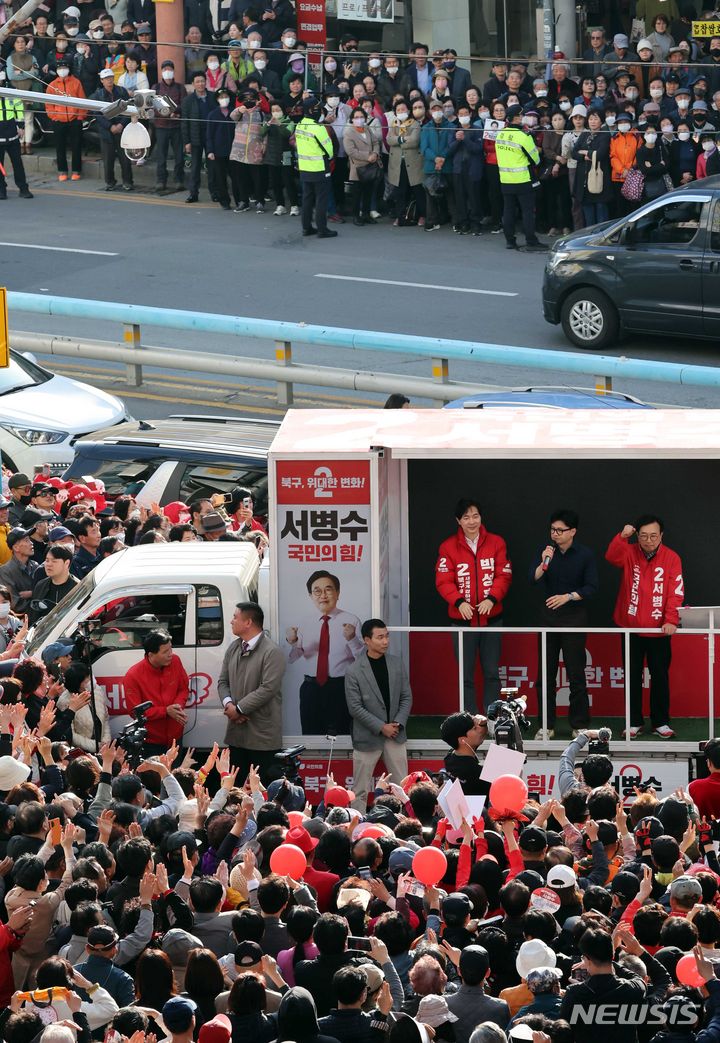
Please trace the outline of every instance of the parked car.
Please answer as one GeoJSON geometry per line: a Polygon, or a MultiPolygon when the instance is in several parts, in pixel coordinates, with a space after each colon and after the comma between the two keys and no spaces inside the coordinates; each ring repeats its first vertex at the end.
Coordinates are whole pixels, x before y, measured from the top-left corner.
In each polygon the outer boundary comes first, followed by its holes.
{"type": "Polygon", "coordinates": [[[114,396],[84,383],[51,373],[38,364],[33,358],[11,350],[9,367],[0,369],[0,451],[3,463],[14,471],[22,471],[32,476],[47,464],[52,474],[61,474],[72,462],[77,441],[98,430],[107,430],[112,426],[131,419],[123,402],[114,396]]]}
{"type": "Polygon", "coordinates": [[[713,339],[720,336],[720,176],[713,176],[672,191],[644,205],[625,218],[602,224],[556,240],[547,259],[543,285],[543,312],[548,323],[561,324],[566,337],[577,347],[600,350],[614,345],[623,330],[660,335],[713,339]]]}
{"type": "Polygon", "coordinates": [[[614,391],[599,392],[592,388],[546,386],[542,387],[515,388],[500,392],[484,392],[477,395],[462,397],[445,404],[444,408],[477,409],[495,407],[540,407],[556,409],[619,409],[654,408],[629,395],[614,391]]]}
{"type": "Polygon", "coordinates": [[[178,500],[188,503],[217,492],[229,493],[235,485],[251,487],[255,494],[255,514],[262,517],[267,513],[267,454],[280,422],[250,418],[175,415],[161,420],[135,421],[102,431],[78,444],[76,458],[63,477],[78,480],[91,475],[104,481],[106,497],[111,501],[125,492],[136,492],[142,483],[152,490],[152,500],[162,505],[178,500]]]}

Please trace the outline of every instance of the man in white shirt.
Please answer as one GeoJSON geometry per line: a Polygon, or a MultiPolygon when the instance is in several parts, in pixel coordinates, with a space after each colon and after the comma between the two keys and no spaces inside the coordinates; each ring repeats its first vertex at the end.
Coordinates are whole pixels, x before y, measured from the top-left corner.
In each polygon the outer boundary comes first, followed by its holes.
{"type": "Polygon", "coordinates": [[[306,586],[315,610],[302,627],[298,625],[289,627],[286,632],[286,640],[290,648],[288,659],[291,663],[304,656],[306,663],[306,674],[300,689],[300,706],[301,730],[303,735],[350,735],[351,721],[346,702],[344,680],[346,671],[363,649],[364,645],[360,635],[360,621],[358,617],[337,607],[340,590],[339,577],[322,570],[313,573],[307,581],[306,586]]]}

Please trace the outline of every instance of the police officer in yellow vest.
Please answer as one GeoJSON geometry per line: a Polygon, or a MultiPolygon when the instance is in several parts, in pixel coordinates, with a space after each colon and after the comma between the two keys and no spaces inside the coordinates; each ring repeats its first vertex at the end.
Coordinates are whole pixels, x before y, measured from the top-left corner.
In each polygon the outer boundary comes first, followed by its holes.
{"type": "Polygon", "coordinates": [[[333,157],[333,144],[326,128],[316,121],[321,111],[320,100],[311,95],[303,103],[304,116],[294,129],[302,193],[302,220],[303,236],[317,235],[319,239],[337,237],[337,232],[327,228],[327,209],[330,186],[330,163],[333,157]],[[316,226],[312,224],[313,208],[315,212],[316,226]]]}
{"type": "Polygon", "coordinates": [[[496,135],[495,148],[504,204],[503,215],[503,228],[508,249],[519,249],[515,237],[516,207],[520,207],[527,248],[531,250],[544,250],[548,248],[538,240],[535,228],[535,203],[533,183],[534,179],[533,166],[540,164],[540,157],[534,139],[522,129],[522,109],[520,105],[511,105],[507,110],[508,125],[496,135]]]}
{"type": "MultiPolygon", "coordinates": [[[[22,102],[16,99],[5,97],[0,97],[0,200],[7,200],[7,184],[2,169],[5,165],[5,156],[8,155],[12,163],[14,178],[20,197],[29,199],[34,198],[28,186],[21,154],[18,126],[23,124],[24,118],[24,107],[22,102]]],[[[6,87],[6,74],[4,68],[0,68],[0,87],[6,87]]]]}

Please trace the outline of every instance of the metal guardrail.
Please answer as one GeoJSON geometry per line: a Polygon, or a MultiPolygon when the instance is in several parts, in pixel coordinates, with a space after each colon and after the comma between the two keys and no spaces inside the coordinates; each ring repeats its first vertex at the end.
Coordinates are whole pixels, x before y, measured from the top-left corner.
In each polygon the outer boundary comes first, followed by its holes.
{"type": "Polygon", "coordinates": [[[291,405],[294,383],[360,390],[385,391],[399,382],[398,374],[372,374],[326,367],[298,365],[292,362],[292,343],[425,357],[432,359],[432,379],[401,377],[402,390],[443,402],[478,390],[477,385],[450,384],[449,359],[496,365],[594,375],[599,394],[611,389],[613,378],[640,379],[665,383],[720,388],[720,368],[608,356],[370,331],[109,302],[96,301],[10,291],[7,298],[10,310],[49,316],[122,323],[125,328],[123,344],[10,332],[13,346],[26,345],[25,349],[56,355],[70,355],[127,363],[129,384],[140,385],[143,365],[239,376],[248,376],[277,381],[280,404],[291,405]],[[226,355],[207,355],[172,349],[143,347],[140,332],[140,324],[224,336],[272,340],[275,344],[275,363],[226,355]],[[29,337],[40,337],[31,348],[29,337]]]}

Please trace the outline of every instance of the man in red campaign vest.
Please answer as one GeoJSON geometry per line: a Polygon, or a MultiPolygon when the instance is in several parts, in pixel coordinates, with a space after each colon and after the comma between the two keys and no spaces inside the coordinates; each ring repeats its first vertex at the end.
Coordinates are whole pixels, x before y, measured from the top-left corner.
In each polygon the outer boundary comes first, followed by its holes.
{"type": "Polygon", "coordinates": [[[512,581],[512,567],[508,559],[505,541],[499,536],[486,530],[482,523],[482,510],[477,500],[459,499],[455,509],[458,532],[441,544],[435,570],[436,589],[448,604],[448,614],[455,625],[479,629],[477,634],[465,634],[463,645],[464,707],[470,714],[478,711],[474,679],[476,658],[479,653],[483,674],[483,697],[485,710],[500,695],[499,664],[501,649],[501,634],[495,631],[502,623],[503,602],[512,581]]]}
{"type": "Polygon", "coordinates": [[[623,571],[613,618],[617,626],[625,628],[656,629],[656,634],[630,635],[629,681],[630,685],[630,737],[634,739],[643,728],[642,697],[642,681],[644,664],[646,660],[650,674],[650,713],[652,728],[662,739],[675,736],[669,724],[670,714],[669,668],[671,661],[671,639],[679,623],[679,608],[685,599],[681,560],[678,554],[663,544],[663,522],[658,516],[644,515],[633,525],[628,524],[611,540],[605,558],[623,571]],[[636,534],[637,542],[629,542],[636,534]]]}

